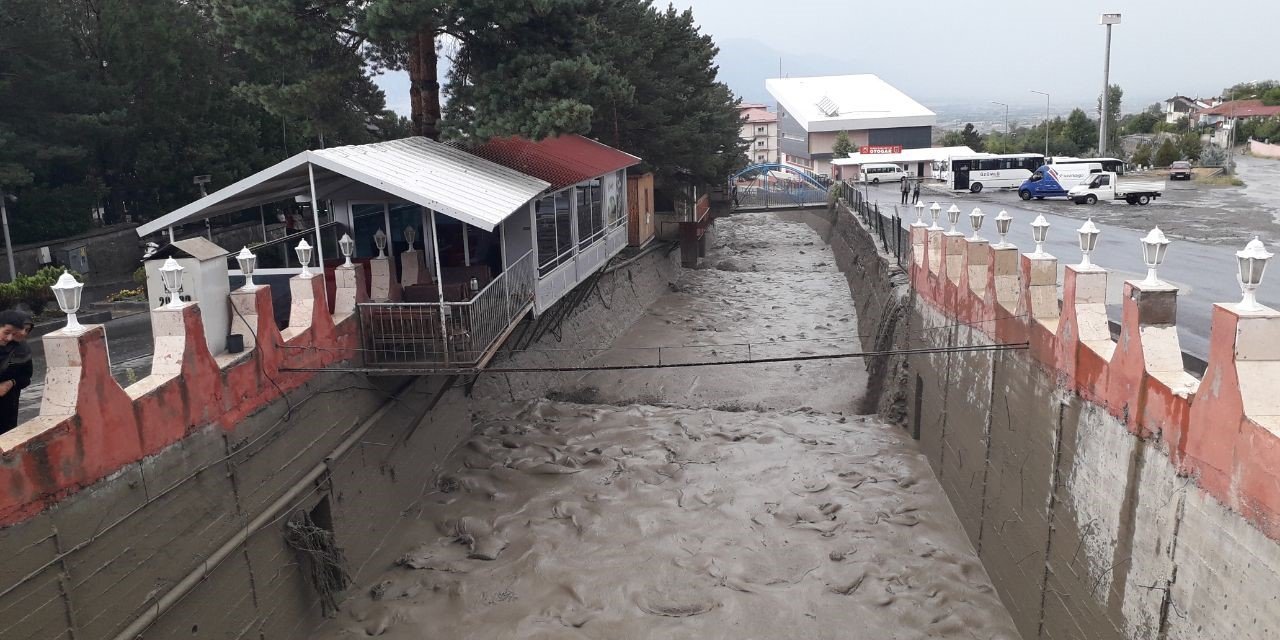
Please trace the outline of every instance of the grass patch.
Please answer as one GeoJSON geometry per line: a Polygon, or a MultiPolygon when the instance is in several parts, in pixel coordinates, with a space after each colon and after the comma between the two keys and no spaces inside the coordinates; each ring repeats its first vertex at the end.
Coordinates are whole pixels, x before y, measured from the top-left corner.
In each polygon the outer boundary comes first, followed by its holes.
{"type": "Polygon", "coordinates": [[[1203,177],[1196,177],[1195,182],[1205,185],[1212,186],[1230,186],[1241,187],[1245,186],[1244,181],[1237,177],[1223,174],[1203,177]]]}

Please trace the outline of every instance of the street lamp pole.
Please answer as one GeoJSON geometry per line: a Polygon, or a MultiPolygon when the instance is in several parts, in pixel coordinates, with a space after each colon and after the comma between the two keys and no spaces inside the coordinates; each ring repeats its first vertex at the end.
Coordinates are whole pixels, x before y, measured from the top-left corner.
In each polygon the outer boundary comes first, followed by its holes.
{"type": "Polygon", "coordinates": [[[1100,17],[1099,24],[1106,26],[1106,39],[1104,61],[1104,84],[1101,102],[1100,127],[1098,150],[1098,157],[1106,156],[1107,136],[1107,124],[1109,93],[1109,73],[1112,26],[1121,22],[1121,13],[1103,13],[1100,17]]]}
{"type": "Polygon", "coordinates": [[[1007,136],[1009,133],[1008,123],[1008,119],[1009,105],[1001,102],[995,101],[990,101],[994,104],[998,105],[1003,106],[1005,110],[1004,121],[1004,132],[1007,136]]]}
{"type": "Polygon", "coordinates": [[[1034,90],[1029,90],[1033,93],[1036,93],[1045,96],[1046,100],[1046,113],[1044,122],[1045,140],[1045,150],[1044,154],[1047,159],[1049,155],[1049,129],[1050,107],[1050,93],[1034,90]]]}
{"type": "Polygon", "coordinates": [[[7,258],[10,281],[16,280],[16,271],[7,215],[6,201],[12,198],[16,200],[14,196],[9,195],[0,190],[0,224],[2,224],[5,247],[7,258]]]}

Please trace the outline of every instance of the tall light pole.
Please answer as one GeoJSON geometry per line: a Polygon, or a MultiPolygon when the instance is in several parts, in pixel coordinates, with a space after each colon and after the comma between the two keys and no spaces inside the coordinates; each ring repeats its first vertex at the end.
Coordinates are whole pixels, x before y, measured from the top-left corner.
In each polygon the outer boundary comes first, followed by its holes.
{"type": "Polygon", "coordinates": [[[1109,93],[1109,74],[1112,25],[1119,24],[1121,20],[1121,13],[1103,13],[1100,17],[1099,24],[1106,26],[1106,39],[1104,61],[1104,84],[1101,102],[1100,125],[1100,134],[1098,149],[1098,157],[1105,157],[1107,142],[1107,124],[1109,93]]]}
{"type": "Polygon", "coordinates": [[[990,101],[994,104],[1002,106],[1005,108],[1004,125],[1004,132],[1007,136],[1009,134],[1008,121],[1008,117],[1009,105],[1004,103],[995,101],[990,101]]]}
{"type": "Polygon", "coordinates": [[[10,240],[10,235],[7,214],[6,201],[17,201],[16,196],[6,194],[0,189],[0,221],[3,227],[3,234],[7,258],[10,281],[16,280],[16,275],[15,262],[12,244],[10,240]]]}
{"type": "Polygon", "coordinates": [[[1033,93],[1044,95],[1046,99],[1046,113],[1044,122],[1045,138],[1045,150],[1044,154],[1047,159],[1049,156],[1049,129],[1050,107],[1050,93],[1034,90],[1029,90],[1033,93]]]}

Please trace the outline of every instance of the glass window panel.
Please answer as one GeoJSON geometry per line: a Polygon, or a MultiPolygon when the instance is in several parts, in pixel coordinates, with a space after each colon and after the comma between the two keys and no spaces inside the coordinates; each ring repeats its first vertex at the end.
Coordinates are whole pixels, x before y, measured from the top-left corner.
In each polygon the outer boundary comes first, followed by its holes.
{"type": "Polygon", "coordinates": [[[572,252],[571,203],[569,191],[563,191],[555,195],[556,212],[558,257],[565,257],[572,252]]]}
{"type": "Polygon", "coordinates": [[[555,265],[558,255],[557,244],[557,227],[555,202],[554,195],[540,199],[535,206],[536,237],[539,265],[541,267],[551,267],[555,265]]]}

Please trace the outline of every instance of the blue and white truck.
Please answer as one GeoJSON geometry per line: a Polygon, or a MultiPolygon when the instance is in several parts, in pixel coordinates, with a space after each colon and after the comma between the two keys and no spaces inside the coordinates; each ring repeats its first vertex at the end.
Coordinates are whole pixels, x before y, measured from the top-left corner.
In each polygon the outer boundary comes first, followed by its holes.
{"type": "Polygon", "coordinates": [[[1103,165],[1099,163],[1076,163],[1072,164],[1057,164],[1041,166],[1025,181],[1019,186],[1018,193],[1022,200],[1041,199],[1055,197],[1067,197],[1071,188],[1087,180],[1092,175],[1103,171],[1103,165]]]}

